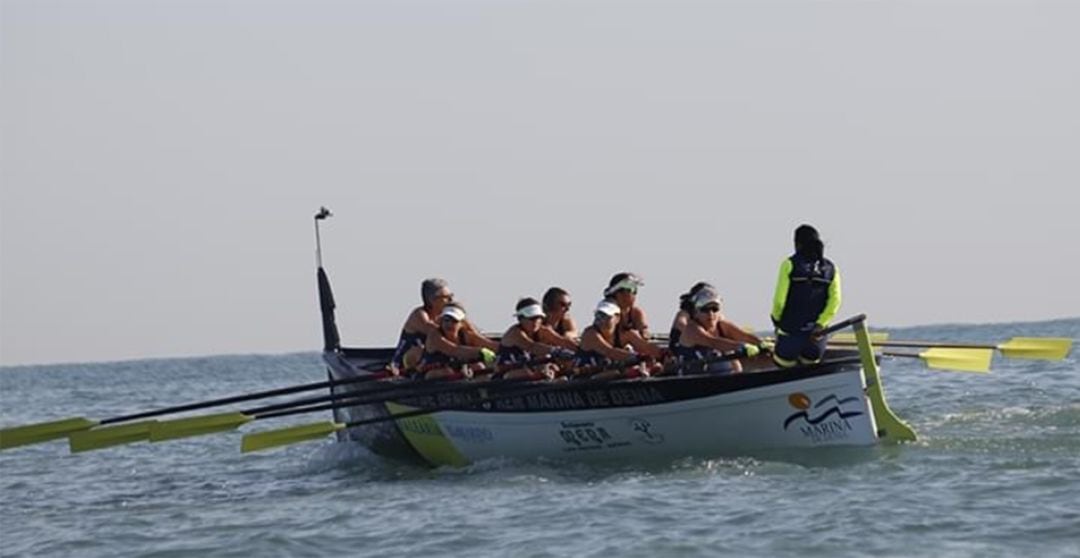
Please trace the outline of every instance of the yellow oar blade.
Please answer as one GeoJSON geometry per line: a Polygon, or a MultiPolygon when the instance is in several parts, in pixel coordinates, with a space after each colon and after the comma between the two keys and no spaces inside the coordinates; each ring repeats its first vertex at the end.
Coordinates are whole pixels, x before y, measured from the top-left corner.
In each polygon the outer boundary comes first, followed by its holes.
{"type": "Polygon", "coordinates": [[[239,412],[230,412],[210,415],[190,417],[159,422],[151,427],[150,434],[150,441],[156,442],[211,434],[224,431],[233,430],[254,419],[250,416],[239,412]]]}
{"type": "Polygon", "coordinates": [[[242,453],[258,451],[275,447],[283,446],[321,438],[344,428],[344,424],[327,421],[314,423],[255,433],[245,435],[242,439],[241,449],[242,453]]]}
{"type": "MultiPolygon", "coordinates": [[[[854,333],[848,332],[841,332],[830,335],[829,340],[832,342],[844,344],[854,344],[857,342],[854,333]]],[[[873,344],[880,343],[888,340],[889,334],[886,332],[871,332],[869,335],[870,342],[873,344]]]]}
{"type": "Polygon", "coordinates": [[[54,440],[68,436],[70,433],[90,429],[99,422],[81,417],[70,418],[38,423],[15,427],[7,428],[0,430],[0,450],[54,440]]]}
{"type": "Polygon", "coordinates": [[[923,359],[928,367],[937,369],[985,373],[990,371],[990,366],[994,351],[990,349],[964,348],[932,348],[917,355],[923,359]]]}
{"type": "Polygon", "coordinates": [[[73,432],[69,436],[69,446],[72,453],[88,451],[148,440],[151,426],[157,421],[150,420],[136,422],[102,427],[89,430],[73,432]]]}
{"type": "Polygon", "coordinates": [[[1062,360],[1069,354],[1074,340],[1067,338],[1043,338],[1017,337],[997,346],[1003,355],[1010,358],[1050,360],[1062,360]]]}

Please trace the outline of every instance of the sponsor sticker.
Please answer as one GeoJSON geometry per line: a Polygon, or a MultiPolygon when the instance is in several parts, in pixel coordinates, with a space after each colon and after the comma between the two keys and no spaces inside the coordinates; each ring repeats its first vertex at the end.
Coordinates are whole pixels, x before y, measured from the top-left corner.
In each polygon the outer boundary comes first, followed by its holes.
{"type": "Polygon", "coordinates": [[[576,422],[564,421],[560,423],[558,433],[564,445],[563,450],[569,452],[591,451],[616,448],[630,445],[629,441],[618,439],[609,429],[591,422],[576,422]]]}
{"type": "Polygon", "coordinates": [[[789,395],[788,402],[797,412],[791,414],[783,422],[784,430],[796,429],[803,436],[815,444],[847,439],[855,431],[849,419],[864,414],[861,410],[849,408],[853,405],[858,405],[860,398],[852,396],[842,398],[835,394],[829,394],[815,404],[809,396],[803,393],[798,392],[789,395]]]}

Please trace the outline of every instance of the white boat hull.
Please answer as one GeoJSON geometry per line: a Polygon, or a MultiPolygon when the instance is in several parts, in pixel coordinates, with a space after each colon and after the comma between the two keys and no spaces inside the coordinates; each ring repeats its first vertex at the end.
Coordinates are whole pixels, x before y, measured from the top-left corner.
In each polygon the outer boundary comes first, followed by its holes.
{"type": "MultiPolygon", "coordinates": [[[[645,460],[738,454],[749,451],[821,447],[874,446],[879,440],[862,370],[857,363],[848,362],[813,372],[771,371],[743,374],[743,378],[668,378],[611,382],[603,386],[503,397],[474,410],[443,411],[348,429],[340,439],[361,441],[377,452],[417,457],[431,465],[462,465],[489,458],[537,459],[542,458],[595,461],[645,460]]],[[[417,409],[462,406],[462,396],[441,396],[340,408],[336,418],[342,422],[413,411],[417,409]]]]}

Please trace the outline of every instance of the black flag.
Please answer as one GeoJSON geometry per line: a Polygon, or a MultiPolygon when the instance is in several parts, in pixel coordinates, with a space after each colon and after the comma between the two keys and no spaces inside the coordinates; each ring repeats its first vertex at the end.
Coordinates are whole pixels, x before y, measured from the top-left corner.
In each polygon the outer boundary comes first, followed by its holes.
{"type": "Polygon", "coordinates": [[[340,340],[338,331],[336,326],[334,310],[336,309],[331,287],[327,276],[322,267],[319,267],[317,273],[320,306],[323,326],[324,342],[324,350],[332,350],[340,348],[340,340]]]}

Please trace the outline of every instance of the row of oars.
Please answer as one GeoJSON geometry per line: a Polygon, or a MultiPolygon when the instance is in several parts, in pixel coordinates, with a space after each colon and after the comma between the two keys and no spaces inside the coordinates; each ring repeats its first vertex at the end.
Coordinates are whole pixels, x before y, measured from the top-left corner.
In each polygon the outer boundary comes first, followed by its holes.
{"type": "MultiPolygon", "coordinates": [[[[155,417],[225,406],[334,387],[377,382],[378,376],[370,375],[355,378],[308,383],[95,420],[83,416],[0,429],[0,450],[67,438],[72,452],[87,451],[142,441],[158,442],[233,430],[251,421],[330,410],[341,407],[384,403],[416,397],[472,391],[484,386],[494,395],[477,398],[464,406],[424,408],[347,423],[327,421],[244,435],[242,451],[254,451],[322,437],[342,429],[448,410],[462,410],[507,399],[566,389],[573,389],[611,380],[578,380],[570,382],[531,382],[520,380],[495,380],[481,383],[468,381],[452,382],[433,380],[388,380],[368,389],[309,397],[228,412],[155,421],[155,417]]],[[[1061,360],[1069,354],[1072,339],[1019,337],[997,345],[902,341],[888,341],[884,333],[874,333],[871,340],[880,347],[925,348],[920,352],[882,351],[885,356],[920,358],[933,369],[987,372],[995,350],[1007,358],[1061,360]]],[[[833,347],[854,348],[854,339],[842,334],[833,337],[830,342],[833,347]]],[[[674,365],[691,366],[709,362],[739,358],[741,354],[731,354],[719,358],[674,365]]],[[[625,368],[633,363],[621,363],[592,373],[625,368]]],[[[827,334],[851,323],[850,319],[828,328],[827,334]]],[[[531,366],[551,361],[539,359],[518,366],[531,366]]]]}
{"type": "MultiPolygon", "coordinates": [[[[346,424],[320,423],[245,436],[242,446],[243,451],[252,451],[326,435],[345,428],[443,411],[470,408],[507,399],[566,389],[574,389],[610,381],[587,378],[612,370],[620,370],[638,364],[636,360],[578,371],[584,379],[556,382],[520,380],[463,381],[387,379],[374,375],[310,383],[198,402],[96,420],[83,417],[75,417],[8,428],[0,430],[0,450],[68,438],[71,452],[82,452],[143,441],[160,442],[233,430],[251,421],[331,410],[349,406],[386,403],[391,401],[479,390],[483,388],[495,395],[478,398],[463,407],[433,407],[346,424]],[[309,397],[234,411],[156,421],[155,417],[224,406],[298,393],[335,387],[371,383],[379,384],[367,389],[309,397]]],[[[677,367],[741,358],[740,352],[720,357],[676,364],[677,367]]],[[[543,358],[521,363],[510,369],[547,364],[552,358],[543,358]]]]}

